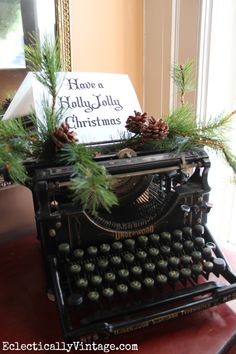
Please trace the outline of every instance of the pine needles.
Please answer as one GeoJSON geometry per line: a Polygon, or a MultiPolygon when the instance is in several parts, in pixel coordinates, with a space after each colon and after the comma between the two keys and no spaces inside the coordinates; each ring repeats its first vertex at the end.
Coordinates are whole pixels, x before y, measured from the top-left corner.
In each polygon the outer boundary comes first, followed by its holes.
{"type": "Polygon", "coordinates": [[[62,151],[61,158],[62,162],[70,164],[74,166],[74,175],[76,176],[71,179],[70,189],[72,192],[74,202],[83,206],[83,209],[88,210],[94,215],[96,214],[99,207],[102,207],[109,212],[114,205],[118,205],[118,201],[116,196],[110,189],[110,180],[109,176],[104,168],[95,162],[92,158],[92,152],[88,150],[84,145],[74,144],[67,144],[62,151]]]}

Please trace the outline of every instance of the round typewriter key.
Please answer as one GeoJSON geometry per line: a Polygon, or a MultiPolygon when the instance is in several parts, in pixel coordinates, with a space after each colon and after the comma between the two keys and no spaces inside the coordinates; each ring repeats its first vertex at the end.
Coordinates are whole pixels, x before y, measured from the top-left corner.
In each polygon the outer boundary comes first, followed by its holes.
{"type": "Polygon", "coordinates": [[[183,249],[183,244],[179,242],[175,242],[174,244],[173,242],[172,248],[173,252],[178,255],[182,253],[183,249]]]}
{"type": "Polygon", "coordinates": [[[121,294],[127,294],[128,290],[128,286],[125,284],[118,284],[117,287],[117,292],[121,294]]]}
{"type": "Polygon", "coordinates": [[[147,278],[144,278],[143,282],[145,287],[148,288],[152,288],[154,285],[154,279],[150,277],[145,277],[147,278]]]}
{"type": "Polygon", "coordinates": [[[184,245],[183,246],[185,251],[188,252],[192,252],[194,248],[194,244],[193,241],[189,240],[185,240],[187,241],[184,241],[184,245]]]}
{"type": "Polygon", "coordinates": [[[143,235],[141,236],[139,236],[137,240],[138,240],[138,242],[141,247],[145,247],[147,245],[148,241],[148,237],[143,235]]]}
{"type": "Polygon", "coordinates": [[[205,261],[203,264],[203,270],[208,273],[212,272],[214,268],[214,266],[213,262],[209,261],[205,261]]]}
{"type": "Polygon", "coordinates": [[[168,262],[165,260],[159,260],[157,263],[157,267],[159,271],[164,272],[166,271],[168,266],[168,262]]]}
{"type": "Polygon", "coordinates": [[[204,233],[204,226],[200,224],[197,224],[193,226],[194,235],[195,234],[198,236],[202,236],[204,233]]]}
{"type": "Polygon", "coordinates": [[[164,274],[158,274],[156,277],[157,284],[159,285],[163,285],[167,283],[167,276],[164,274]]]}
{"type": "Polygon", "coordinates": [[[95,267],[95,265],[93,263],[89,262],[90,263],[85,263],[84,266],[84,270],[90,273],[94,271],[95,267]]]}
{"type": "Polygon", "coordinates": [[[171,234],[168,232],[162,232],[160,235],[161,241],[166,244],[170,244],[171,242],[171,234]]]}
{"type": "Polygon", "coordinates": [[[85,278],[79,278],[78,280],[77,278],[76,284],[78,288],[83,289],[87,288],[88,284],[88,280],[85,278]]]}
{"type": "Polygon", "coordinates": [[[133,250],[135,247],[135,243],[136,243],[134,239],[126,239],[124,242],[126,247],[128,248],[126,249],[133,250]]]}
{"type": "Polygon", "coordinates": [[[208,242],[207,241],[206,246],[212,249],[212,251],[215,251],[216,249],[216,244],[212,242],[208,242]]]}
{"type": "Polygon", "coordinates": [[[79,259],[83,258],[84,254],[84,250],[82,249],[75,249],[73,253],[74,257],[78,259],[79,259]]]}
{"type": "Polygon", "coordinates": [[[81,270],[81,266],[76,264],[72,264],[70,267],[70,272],[73,274],[79,274],[81,270]]]}
{"type": "Polygon", "coordinates": [[[126,263],[128,264],[132,264],[134,262],[134,258],[135,258],[133,254],[131,253],[126,253],[128,254],[124,254],[123,258],[126,263]]]}
{"type": "Polygon", "coordinates": [[[115,242],[113,242],[112,245],[112,250],[116,251],[114,252],[118,252],[122,251],[123,246],[121,242],[117,241],[115,242]]]}
{"type": "Polygon", "coordinates": [[[181,268],[180,270],[180,274],[183,279],[187,279],[191,277],[191,273],[192,273],[190,268],[181,268]]]}
{"type": "Polygon", "coordinates": [[[183,234],[182,230],[176,229],[172,231],[172,237],[174,241],[178,242],[182,241],[182,238],[183,234]]]}
{"type": "Polygon", "coordinates": [[[182,255],[181,258],[181,262],[184,266],[188,266],[191,262],[192,259],[191,258],[189,255],[182,255]]]}
{"type": "Polygon", "coordinates": [[[213,258],[212,263],[213,261],[214,267],[214,269],[219,275],[222,271],[223,273],[226,267],[226,263],[224,259],[222,258],[213,258]]]}
{"type": "Polygon", "coordinates": [[[178,267],[180,263],[180,259],[177,257],[170,257],[168,260],[169,267],[170,266],[174,268],[177,268],[178,267]]]}
{"type": "Polygon", "coordinates": [[[194,273],[196,275],[200,275],[202,273],[203,269],[202,264],[200,263],[195,263],[197,264],[193,264],[191,268],[193,274],[194,273]]]}
{"type": "Polygon", "coordinates": [[[115,282],[116,278],[115,274],[111,272],[106,272],[104,277],[107,282],[111,283],[115,282]]]}
{"type": "Polygon", "coordinates": [[[62,243],[58,245],[58,252],[63,255],[65,255],[69,254],[70,250],[70,245],[67,243],[62,243]]]}
{"type": "Polygon", "coordinates": [[[192,237],[192,228],[187,226],[182,228],[183,234],[184,236],[188,237],[192,237]]]}
{"type": "Polygon", "coordinates": [[[142,262],[146,260],[147,256],[147,253],[145,251],[141,250],[137,252],[136,255],[137,259],[142,262]]]}
{"type": "Polygon", "coordinates": [[[208,261],[212,259],[212,250],[211,248],[207,246],[208,247],[205,247],[201,250],[203,258],[204,259],[208,261]]]}
{"type": "Polygon", "coordinates": [[[137,291],[141,290],[142,286],[142,285],[139,281],[135,280],[130,283],[130,288],[135,291],[137,291]]]}
{"type": "Polygon", "coordinates": [[[111,298],[114,294],[114,290],[111,288],[104,288],[102,294],[103,292],[103,296],[107,298],[111,298]]]}
{"type": "Polygon", "coordinates": [[[96,256],[98,252],[98,250],[96,246],[91,246],[87,248],[87,252],[89,256],[96,256]]]}
{"type": "Polygon", "coordinates": [[[168,272],[168,276],[170,280],[170,281],[174,281],[174,282],[178,281],[180,274],[178,271],[174,270],[168,272]]]}
{"type": "Polygon", "coordinates": [[[200,251],[193,251],[191,254],[193,262],[197,263],[198,262],[202,259],[202,255],[200,251]]]}
{"type": "Polygon", "coordinates": [[[196,247],[203,248],[205,244],[205,239],[202,237],[196,237],[194,240],[194,245],[195,243],[196,247]]]}
{"type": "Polygon", "coordinates": [[[142,274],[142,268],[138,266],[134,266],[131,268],[131,272],[136,276],[138,276],[142,274]]]}
{"type": "Polygon", "coordinates": [[[117,256],[112,256],[110,260],[111,264],[116,267],[120,265],[121,263],[121,257],[117,256]]]}
{"type": "Polygon", "coordinates": [[[159,249],[157,248],[152,247],[148,249],[148,254],[151,258],[155,258],[158,257],[159,253],[159,249]]]}
{"type": "Polygon", "coordinates": [[[125,280],[128,279],[129,275],[129,271],[126,269],[121,269],[118,271],[118,275],[121,279],[125,280]]]}
{"type": "Polygon", "coordinates": [[[88,294],[88,299],[91,301],[95,302],[99,300],[99,296],[100,297],[98,292],[96,291],[90,291],[88,294]]]}
{"type": "Polygon", "coordinates": [[[101,253],[106,254],[110,252],[110,248],[111,248],[109,244],[104,243],[100,245],[99,249],[101,253]]]}
{"type": "Polygon", "coordinates": [[[99,259],[97,263],[99,268],[104,270],[105,269],[107,268],[109,263],[107,259],[99,259]]]}
{"type": "Polygon", "coordinates": [[[160,241],[160,236],[157,234],[151,234],[149,237],[149,241],[154,245],[158,245],[160,241]]]}
{"type": "Polygon", "coordinates": [[[143,265],[145,271],[148,272],[154,272],[155,268],[156,267],[154,263],[148,262],[149,263],[145,263],[144,266],[143,265]]]}
{"type": "Polygon", "coordinates": [[[91,283],[95,286],[97,286],[101,285],[102,281],[102,277],[98,275],[95,275],[91,277],[91,283]]]}
{"type": "Polygon", "coordinates": [[[162,245],[160,248],[160,251],[163,256],[168,256],[171,252],[171,251],[170,247],[166,245],[162,245]]]}

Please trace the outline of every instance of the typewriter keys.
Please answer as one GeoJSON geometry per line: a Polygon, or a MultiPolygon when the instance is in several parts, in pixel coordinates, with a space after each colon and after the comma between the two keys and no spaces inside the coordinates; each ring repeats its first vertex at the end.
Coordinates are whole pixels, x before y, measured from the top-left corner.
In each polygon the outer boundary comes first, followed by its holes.
{"type": "Polygon", "coordinates": [[[82,289],[86,289],[88,286],[88,280],[85,278],[79,278],[78,280],[77,278],[76,284],[78,288],[82,289]]]}
{"type": "Polygon", "coordinates": [[[62,243],[58,245],[58,252],[63,256],[65,256],[69,254],[70,252],[70,245],[67,243],[62,243]]]}
{"type": "Polygon", "coordinates": [[[157,246],[160,242],[160,236],[157,234],[152,234],[149,236],[149,240],[153,245],[157,246]]]}
{"type": "Polygon", "coordinates": [[[95,246],[91,246],[87,248],[87,252],[89,256],[93,257],[97,255],[98,251],[97,247],[95,246]]]}
{"type": "Polygon", "coordinates": [[[128,286],[125,284],[118,284],[116,290],[117,288],[117,292],[121,294],[127,294],[128,290],[128,286]]]}
{"type": "Polygon", "coordinates": [[[148,288],[153,288],[154,286],[154,279],[150,277],[145,277],[147,278],[144,278],[143,282],[145,287],[148,288]]]}
{"type": "Polygon", "coordinates": [[[98,275],[95,275],[91,277],[91,282],[94,286],[98,286],[102,284],[102,277],[98,275]]]}
{"type": "Polygon", "coordinates": [[[146,252],[142,250],[141,250],[137,252],[136,255],[137,259],[141,262],[144,262],[146,260],[147,256],[147,252],[146,252]]]}
{"type": "Polygon", "coordinates": [[[114,283],[116,279],[116,275],[115,274],[111,272],[107,272],[106,274],[105,272],[105,276],[104,278],[107,282],[112,283],[114,283]]]}
{"type": "Polygon", "coordinates": [[[161,241],[165,244],[170,244],[171,242],[171,234],[168,232],[162,232],[160,235],[161,241]]]}
{"type": "Polygon", "coordinates": [[[140,282],[136,280],[132,281],[130,284],[130,288],[135,291],[137,291],[141,290],[142,286],[141,282],[140,282]]]}
{"type": "Polygon", "coordinates": [[[148,262],[150,263],[145,263],[144,265],[144,269],[145,271],[151,273],[152,271],[153,273],[156,267],[154,263],[148,262]]]}
{"type": "Polygon", "coordinates": [[[103,296],[107,298],[112,298],[114,294],[114,290],[113,289],[108,287],[109,288],[104,288],[102,294],[103,292],[103,296]]]}
{"type": "Polygon", "coordinates": [[[191,238],[192,236],[192,228],[187,226],[182,228],[183,234],[185,236],[188,238],[191,238]]]}
{"type": "Polygon", "coordinates": [[[88,273],[92,273],[94,271],[95,267],[95,265],[93,263],[89,262],[90,263],[85,263],[84,266],[84,270],[88,272],[88,273]]]}
{"type": "Polygon", "coordinates": [[[114,252],[118,252],[122,251],[123,246],[121,242],[117,241],[115,242],[113,242],[112,245],[112,250],[116,251],[114,252]]]}
{"type": "Polygon", "coordinates": [[[129,277],[129,271],[126,269],[120,269],[118,272],[118,276],[123,280],[127,280],[129,277]]]}
{"type": "Polygon", "coordinates": [[[75,249],[73,253],[74,257],[78,259],[82,259],[84,255],[84,250],[82,249],[75,249]]]}
{"type": "Polygon", "coordinates": [[[167,283],[167,276],[164,274],[158,274],[156,277],[157,284],[159,285],[163,285],[167,283]]]}
{"type": "Polygon", "coordinates": [[[108,266],[109,263],[107,259],[99,259],[97,263],[98,267],[103,270],[105,270],[108,266]]]}
{"type": "Polygon", "coordinates": [[[100,296],[98,292],[96,291],[90,291],[88,294],[88,299],[93,302],[97,302],[99,300],[100,296]]]}
{"type": "Polygon", "coordinates": [[[172,236],[173,240],[176,242],[178,242],[182,241],[183,234],[182,230],[176,229],[174,231],[173,229],[172,236]]]}
{"type": "Polygon", "coordinates": [[[100,248],[101,253],[105,254],[109,254],[111,248],[109,244],[103,243],[102,245],[101,243],[99,250],[100,248]]]}
{"type": "Polygon", "coordinates": [[[76,264],[73,264],[72,266],[71,264],[70,271],[72,274],[79,274],[81,270],[81,266],[76,264]]]}
{"type": "Polygon", "coordinates": [[[124,242],[127,249],[129,250],[133,250],[135,247],[135,243],[136,243],[134,239],[126,239],[124,242]]]}

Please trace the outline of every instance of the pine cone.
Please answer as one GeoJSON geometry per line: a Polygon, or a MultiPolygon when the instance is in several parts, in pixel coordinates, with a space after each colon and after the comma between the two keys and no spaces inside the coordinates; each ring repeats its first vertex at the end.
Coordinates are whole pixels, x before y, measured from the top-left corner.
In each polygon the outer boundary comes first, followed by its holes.
{"type": "Polygon", "coordinates": [[[4,111],[5,112],[8,108],[12,100],[11,98],[6,98],[4,101],[3,100],[1,105],[4,111]]]}
{"type": "Polygon", "coordinates": [[[152,140],[164,139],[168,136],[169,132],[169,128],[166,122],[162,119],[157,119],[151,116],[152,117],[148,117],[145,122],[142,126],[141,131],[141,135],[144,141],[152,140]]]}
{"type": "Polygon", "coordinates": [[[146,121],[147,117],[147,113],[146,112],[142,114],[140,112],[134,111],[135,115],[136,116],[129,116],[126,122],[126,126],[125,126],[127,130],[133,133],[138,134],[140,133],[142,125],[146,121]]]}
{"type": "Polygon", "coordinates": [[[59,128],[56,127],[54,132],[52,136],[52,139],[56,147],[57,148],[61,148],[63,147],[65,143],[73,143],[77,141],[76,137],[76,133],[69,131],[69,125],[63,122],[59,128]]]}

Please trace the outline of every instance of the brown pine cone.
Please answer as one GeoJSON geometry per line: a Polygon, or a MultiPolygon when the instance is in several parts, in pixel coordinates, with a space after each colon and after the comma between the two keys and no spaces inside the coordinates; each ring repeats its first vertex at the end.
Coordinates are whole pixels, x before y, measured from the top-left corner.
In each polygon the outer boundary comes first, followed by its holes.
{"type": "Polygon", "coordinates": [[[157,119],[151,116],[152,117],[148,117],[144,124],[142,125],[141,132],[142,139],[146,141],[151,140],[165,139],[168,136],[169,132],[169,128],[166,122],[162,119],[157,119]]]}
{"type": "Polygon", "coordinates": [[[135,115],[133,116],[129,116],[126,122],[126,126],[125,126],[127,130],[133,133],[138,134],[140,133],[142,125],[146,121],[147,117],[147,113],[146,112],[142,114],[140,112],[134,111],[135,115]]]}
{"type": "Polygon", "coordinates": [[[72,143],[77,141],[76,137],[76,133],[69,131],[69,125],[63,122],[59,128],[56,127],[54,132],[52,136],[52,139],[56,147],[57,148],[61,148],[63,147],[65,143],[72,143]]]}

